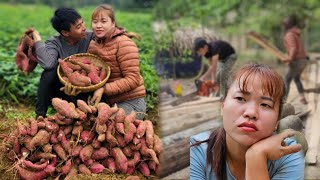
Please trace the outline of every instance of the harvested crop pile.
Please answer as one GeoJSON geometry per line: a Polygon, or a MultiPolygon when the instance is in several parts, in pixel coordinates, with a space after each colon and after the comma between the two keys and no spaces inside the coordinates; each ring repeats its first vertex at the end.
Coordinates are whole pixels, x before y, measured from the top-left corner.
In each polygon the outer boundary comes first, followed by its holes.
{"type": "Polygon", "coordinates": [[[21,179],[42,179],[50,177],[59,179],[69,179],[79,174],[82,176],[89,177],[93,174],[110,174],[117,177],[117,173],[126,174],[132,174],[136,175],[139,171],[146,177],[153,176],[159,169],[159,156],[162,148],[158,137],[154,132],[152,122],[148,120],[141,120],[135,119],[135,111],[126,116],[122,108],[112,107],[104,103],[100,103],[96,106],[87,105],[84,101],[78,100],[76,105],[58,98],[53,98],[52,104],[57,112],[55,115],[45,118],[40,117],[36,120],[31,117],[25,125],[17,119],[17,128],[3,139],[2,145],[2,149],[8,159],[14,163],[14,168],[21,179]]]}

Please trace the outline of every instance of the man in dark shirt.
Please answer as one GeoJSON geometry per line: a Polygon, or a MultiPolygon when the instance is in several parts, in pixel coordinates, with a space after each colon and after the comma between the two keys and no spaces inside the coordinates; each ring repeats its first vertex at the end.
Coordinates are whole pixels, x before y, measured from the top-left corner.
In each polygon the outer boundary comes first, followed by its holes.
{"type": "Polygon", "coordinates": [[[225,94],[226,80],[237,58],[236,53],[234,49],[228,42],[220,40],[216,40],[208,43],[205,39],[201,38],[196,38],[194,42],[194,50],[197,54],[205,57],[209,60],[209,64],[210,66],[206,72],[199,78],[199,80],[204,81],[211,78],[212,83],[216,83],[216,81],[219,85],[219,90],[216,95],[219,96],[223,94],[225,94]]]}
{"type": "Polygon", "coordinates": [[[41,35],[36,31],[34,31],[33,36],[34,42],[35,40],[35,45],[38,62],[44,70],[42,73],[37,93],[36,112],[37,117],[41,116],[45,117],[49,106],[53,97],[62,97],[63,99],[70,100],[68,96],[59,90],[63,86],[59,81],[57,73],[58,59],[64,59],[64,58],[74,54],[87,52],[88,47],[91,39],[92,39],[92,32],[86,32],[86,27],[84,23],[82,18],[76,10],[69,8],[60,8],[55,11],[53,16],[51,19],[51,23],[54,28],[60,34],[57,36],[55,36],[46,41],[45,43],[41,41],[41,35]]]}

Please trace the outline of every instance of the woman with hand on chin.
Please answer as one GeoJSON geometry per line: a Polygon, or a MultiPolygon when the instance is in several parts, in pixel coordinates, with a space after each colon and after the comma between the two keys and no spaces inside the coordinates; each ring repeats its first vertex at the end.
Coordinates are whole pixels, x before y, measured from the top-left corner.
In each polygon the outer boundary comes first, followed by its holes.
{"type": "Polygon", "coordinates": [[[285,97],[285,87],[284,82],[280,75],[271,69],[263,65],[253,64],[243,66],[236,74],[234,74],[228,82],[225,92],[221,110],[223,121],[223,126],[210,133],[206,132],[198,134],[190,138],[190,179],[216,179],[220,180],[231,179],[248,179],[246,180],[257,179],[261,180],[266,179],[304,179],[304,158],[300,144],[296,144],[295,140],[291,138],[286,138],[295,135],[294,130],[287,130],[279,134],[274,133],[277,128],[282,107],[285,97]]]}
{"type": "Polygon", "coordinates": [[[111,72],[110,77],[105,86],[95,91],[92,100],[91,98],[91,103],[97,104],[101,100],[105,101],[110,105],[118,104],[117,106],[124,109],[127,115],[132,111],[141,112],[137,114],[137,119],[142,119],[146,110],[146,104],[144,98],[146,94],[143,78],[140,73],[138,49],[134,41],[131,40],[132,36],[140,40],[140,36],[134,33],[128,33],[122,27],[117,26],[113,9],[110,5],[103,4],[96,7],[92,15],[91,23],[93,32],[95,37],[91,42],[89,46],[88,52],[99,56],[111,67],[111,72]]]}

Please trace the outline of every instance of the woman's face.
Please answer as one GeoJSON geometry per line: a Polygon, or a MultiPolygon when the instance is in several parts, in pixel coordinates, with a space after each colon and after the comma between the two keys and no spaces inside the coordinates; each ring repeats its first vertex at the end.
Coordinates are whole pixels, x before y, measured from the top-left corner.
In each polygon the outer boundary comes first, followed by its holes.
{"type": "Polygon", "coordinates": [[[275,100],[267,94],[262,92],[262,86],[260,78],[251,76],[248,80],[246,92],[241,92],[238,82],[234,82],[231,86],[225,99],[222,105],[223,126],[226,131],[227,137],[227,141],[237,143],[243,146],[248,147],[262,139],[271,136],[277,125],[278,121],[277,122],[279,111],[279,100],[275,100]]]}
{"type": "Polygon", "coordinates": [[[99,13],[96,17],[92,19],[92,28],[93,32],[98,38],[109,37],[112,32],[111,32],[113,29],[115,25],[114,22],[112,22],[111,18],[106,14],[108,13],[99,13]]]}

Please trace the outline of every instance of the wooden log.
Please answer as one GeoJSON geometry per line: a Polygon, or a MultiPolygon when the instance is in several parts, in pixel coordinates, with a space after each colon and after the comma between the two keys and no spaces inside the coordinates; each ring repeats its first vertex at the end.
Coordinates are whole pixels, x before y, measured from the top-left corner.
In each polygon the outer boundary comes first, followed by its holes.
{"type": "Polygon", "coordinates": [[[189,166],[190,162],[189,137],[204,131],[212,130],[212,129],[221,125],[221,120],[217,119],[214,119],[198,125],[193,127],[162,138],[161,137],[161,141],[163,145],[163,152],[160,157],[160,160],[161,164],[165,164],[160,168],[159,177],[164,177],[170,174],[189,166]]]}
{"type": "Polygon", "coordinates": [[[282,52],[277,48],[269,43],[262,37],[256,33],[251,31],[252,32],[248,32],[247,35],[249,38],[253,40],[261,46],[270,52],[276,57],[280,60],[282,61],[287,58],[286,57],[283,52],[282,52]]]}
{"type": "Polygon", "coordinates": [[[221,105],[220,101],[216,101],[214,102],[210,101],[210,102],[201,103],[190,106],[188,105],[182,106],[178,106],[169,110],[164,111],[160,111],[160,133],[161,137],[169,135],[186,129],[191,128],[201,123],[220,117],[221,105]]]}

